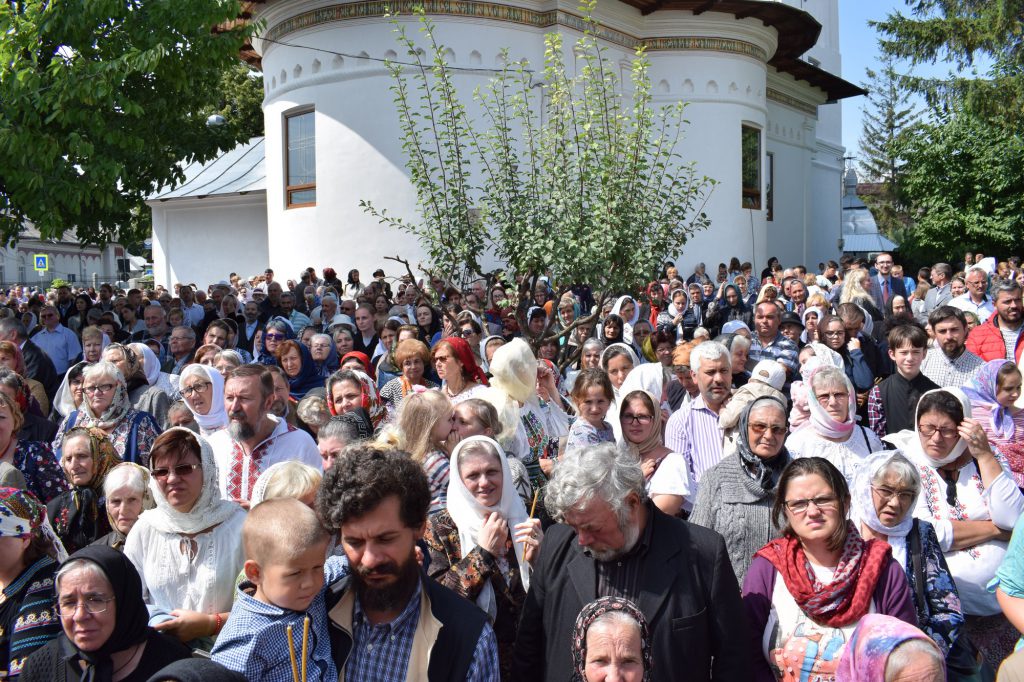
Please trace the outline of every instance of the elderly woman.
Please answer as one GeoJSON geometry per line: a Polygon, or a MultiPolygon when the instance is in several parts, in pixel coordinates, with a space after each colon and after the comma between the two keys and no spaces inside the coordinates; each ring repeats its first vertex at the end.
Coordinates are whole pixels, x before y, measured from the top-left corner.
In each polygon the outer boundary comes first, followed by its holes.
{"type": "Polygon", "coordinates": [[[321,377],[325,378],[338,369],[340,364],[339,357],[333,341],[330,335],[321,333],[313,333],[310,340],[309,348],[312,359],[318,373],[321,377]]]}
{"type": "Polygon", "coordinates": [[[459,337],[447,337],[438,342],[431,351],[435,369],[442,382],[442,389],[454,405],[468,399],[480,396],[487,386],[487,379],[482,369],[478,366],[467,341],[459,337]]]}
{"type": "Polygon", "coordinates": [[[18,436],[22,423],[22,412],[6,393],[0,392],[0,458],[0,462],[9,464],[22,473],[28,490],[39,500],[45,504],[69,488],[57,458],[45,442],[23,440],[18,436]]]}
{"type": "Polygon", "coordinates": [[[751,345],[750,339],[740,334],[734,333],[728,333],[721,336],[716,340],[720,342],[730,351],[732,374],[732,388],[737,389],[747,384],[751,376],[746,367],[749,357],[749,352],[751,345]]]}
{"type": "Polygon", "coordinates": [[[103,483],[103,493],[105,500],[105,510],[111,531],[93,543],[104,545],[122,552],[128,534],[142,513],[155,506],[149,489],[150,477],[149,470],[134,463],[126,462],[117,465],[109,471],[103,483]]]}
{"type": "Polygon", "coordinates": [[[215,368],[204,365],[193,364],[186,367],[180,376],[179,391],[188,409],[192,414],[199,427],[201,435],[205,437],[227,427],[229,422],[224,402],[224,378],[215,368]]]}
{"type": "Polygon", "coordinates": [[[653,394],[643,390],[633,390],[624,395],[619,415],[623,439],[628,449],[639,457],[645,480],[645,487],[649,497],[656,506],[669,515],[676,516],[681,514],[685,500],[693,495],[695,486],[690,477],[686,461],[681,454],[672,451],[664,445],[663,418],[659,400],[653,394]]]}
{"type": "Polygon", "coordinates": [[[738,579],[742,582],[750,566],[754,553],[777,535],[771,520],[771,510],[775,502],[776,490],[782,472],[791,459],[785,446],[786,414],[784,403],[774,398],[764,397],[753,401],[741,412],[735,455],[729,455],[703,475],[690,521],[716,531],[724,537],[731,564],[738,579]]]}
{"type": "Polygon", "coordinates": [[[124,682],[143,682],[172,662],[189,658],[192,654],[188,647],[147,627],[148,612],[142,598],[142,587],[139,573],[124,555],[108,547],[92,546],[76,552],[61,567],[54,578],[57,604],[63,631],[61,635],[33,653],[26,662],[21,679],[27,681],[101,680],[114,679],[124,682]]]}
{"type": "Polygon", "coordinates": [[[318,449],[322,459],[322,468],[325,472],[332,466],[339,455],[348,445],[371,439],[373,435],[373,429],[368,416],[363,408],[358,408],[352,411],[332,417],[317,433],[317,441],[318,449]]]}
{"type": "Polygon", "coordinates": [[[491,618],[497,640],[503,681],[511,678],[511,651],[516,635],[520,611],[528,590],[530,573],[543,536],[538,519],[529,519],[526,507],[516,491],[506,455],[497,442],[485,436],[471,436],[458,443],[451,456],[446,508],[429,518],[425,537],[430,555],[429,575],[462,597],[475,602],[491,618]]]}
{"type": "Polygon", "coordinates": [[[309,349],[297,341],[293,340],[287,340],[278,345],[275,353],[279,366],[284,370],[289,386],[289,397],[296,401],[301,400],[309,392],[322,386],[323,380],[314,362],[309,349]]]}
{"type": "Polygon", "coordinates": [[[86,368],[84,373],[83,390],[85,397],[82,410],[74,412],[64,419],[53,442],[53,451],[59,454],[63,441],[64,434],[74,426],[95,427],[105,432],[122,460],[146,464],[151,446],[161,429],[152,415],[134,409],[129,402],[127,387],[120,371],[113,363],[102,361],[86,368]]]}
{"type": "Polygon", "coordinates": [[[236,350],[221,350],[215,355],[214,362],[214,366],[225,380],[228,373],[233,369],[237,368],[243,364],[243,359],[236,350]]]}
{"type": "Polygon", "coordinates": [[[276,355],[278,347],[285,341],[295,339],[295,333],[291,323],[282,317],[274,317],[267,322],[258,343],[254,348],[254,356],[258,364],[273,365],[279,364],[276,355]]]}
{"type": "Polygon", "coordinates": [[[585,605],[577,617],[572,640],[573,646],[573,671],[572,682],[606,682],[613,679],[622,682],[649,682],[652,678],[653,657],[647,621],[640,609],[629,600],[609,596],[605,596],[585,605]]]}
{"type": "Polygon", "coordinates": [[[834,676],[845,647],[859,621],[871,611],[892,616],[916,625],[916,615],[903,569],[892,559],[889,545],[878,540],[863,540],[855,526],[847,520],[850,503],[849,489],[842,474],[824,458],[811,457],[792,461],[782,472],[772,510],[773,522],[782,535],[757,551],[743,582],[743,598],[750,628],[755,680],[826,679],[834,676]]]}
{"type": "Polygon", "coordinates": [[[339,370],[331,375],[326,382],[326,398],[328,410],[333,417],[359,409],[364,410],[371,423],[373,429],[379,428],[387,415],[385,406],[372,379],[364,373],[356,370],[339,370]]]}
{"type": "Polygon", "coordinates": [[[23,355],[17,345],[9,341],[0,341],[0,365],[18,374],[27,385],[31,394],[38,402],[42,415],[49,415],[50,403],[44,387],[39,381],[29,378],[23,355]]]}
{"type": "Polygon", "coordinates": [[[28,656],[60,633],[60,624],[56,613],[53,579],[58,563],[68,556],[47,520],[45,507],[30,492],[11,488],[0,488],[0,541],[4,546],[3,562],[0,572],[0,582],[3,586],[3,601],[0,605],[0,670],[6,679],[18,679],[28,656]]]}
{"type": "Polygon", "coordinates": [[[214,366],[216,362],[216,355],[222,350],[220,346],[211,343],[205,344],[196,349],[193,358],[193,364],[197,364],[210,366],[214,366]]]}
{"type": "Polygon", "coordinates": [[[62,453],[61,464],[71,488],[48,502],[47,511],[54,529],[67,551],[74,552],[92,543],[100,537],[111,531],[104,508],[103,485],[107,472],[121,462],[105,434],[97,429],[77,427],[66,433],[62,453]]]}
{"type": "Polygon", "coordinates": [[[99,361],[104,347],[109,344],[110,338],[104,338],[104,332],[96,326],[88,326],[83,329],[81,334],[82,342],[82,346],[83,360],[91,364],[99,361]]]}
{"type": "Polygon", "coordinates": [[[917,498],[921,491],[921,481],[915,466],[899,452],[885,451],[873,455],[861,466],[854,483],[851,519],[863,537],[886,541],[892,548],[892,555],[907,575],[919,625],[939,646],[944,656],[948,654],[960,635],[964,620],[956,587],[940,548],[933,526],[926,521],[913,518],[912,512],[917,498]]]}
{"type": "Polygon", "coordinates": [[[380,395],[385,404],[390,418],[394,419],[401,411],[403,402],[416,386],[422,386],[426,388],[437,388],[437,384],[425,377],[425,371],[430,359],[430,351],[426,344],[416,339],[407,339],[399,343],[395,352],[395,360],[402,373],[399,377],[391,380],[381,389],[380,395]]]}
{"type": "Polygon", "coordinates": [[[399,415],[397,422],[380,433],[380,442],[400,448],[409,454],[412,459],[421,465],[429,481],[431,495],[430,514],[436,514],[445,508],[449,476],[449,458],[446,449],[446,443],[454,429],[455,415],[453,406],[446,396],[438,391],[415,392],[406,402],[406,407],[399,415]]]}
{"type": "Polygon", "coordinates": [[[882,449],[882,443],[874,432],[862,425],[856,423],[856,395],[845,372],[833,367],[820,367],[811,373],[807,393],[807,399],[810,417],[806,423],[788,437],[786,444],[793,458],[812,457],[822,457],[834,465],[846,478],[848,485],[852,484],[858,468],[871,453],[882,449]]]}
{"type": "Polygon", "coordinates": [[[115,365],[124,378],[127,389],[128,400],[132,408],[138,411],[150,414],[162,428],[167,424],[167,411],[171,402],[168,394],[158,386],[151,385],[145,372],[145,358],[130,347],[116,343],[108,345],[103,354],[103,360],[115,365]]]}
{"type": "Polygon", "coordinates": [[[874,385],[874,374],[867,362],[858,338],[849,338],[843,321],[839,316],[827,315],[819,323],[817,330],[819,341],[842,357],[846,374],[857,391],[867,391],[874,385]]]}
{"type": "Polygon", "coordinates": [[[916,432],[905,431],[888,437],[919,470],[922,492],[915,505],[914,516],[932,523],[961,600],[966,632],[971,641],[995,668],[1012,650],[1017,634],[1002,615],[996,596],[986,588],[1004,559],[1011,530],[1024,510],[1024,496],[1017,487],[1007,466],[991,449],[981,424],[973,419],[969,399],[957,388],[945,388],[925,393],[918,404],[915,420],[916,432]]]}
{"type": "Polygon", "coordinates": [[[925,632],[896,618],[879,614],[869,614],[863,617],[852,635],[836,675],[836,682],[878,682],[884,680],[902,680],[939,681],[946,680],[946,667],[942,653],[925,632]]]}
{"type": "Polygon", "coordinates": [[[235,580],[245,560],[241,539],[241,529],[246,513],[235,503],[220,499],[217,467],[208,441],[186,429],[175,427],[162,434],[153,445],[150,458],[152,480],[151,488],[157,507],[141,515],[127,538],[124,551],[142,577],[142,592],[150,611],[157,614],[155,628],[184,642],[193,642],[207,650],[231,611],[235,580]]]}
{"type": "Polygon", "coordinates": [[[962,389],[971,401],[972,413],[981,424],[989,440],[1005,458],[1018,488],[1024,488],[1024,411],[1015,404],[1021,396],[1022,373],[1015,363],[1000,359],[987,362],[980,368],[972,381],[962,389]]]}

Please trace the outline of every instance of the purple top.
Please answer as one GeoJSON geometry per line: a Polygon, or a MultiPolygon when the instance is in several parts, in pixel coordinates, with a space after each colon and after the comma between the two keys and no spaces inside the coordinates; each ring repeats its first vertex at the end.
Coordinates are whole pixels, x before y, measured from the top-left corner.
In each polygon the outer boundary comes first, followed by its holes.
{"type": "MultiPolygon", "coordinates": [[[[755,681],[774,682],[775,678],[762,652],[762,639],[769,618],[772,597],[778,572],[768,559],[758,556],[753,560],[743,582],[742,596],[751,629],[749,633],[755,681]]],[[[877,613],[895,617],[916,627],[918,623],[910,589],[905,573],[900,565],[889,556],[887,566],[883,569],[873,594],[873,602],[877,613]]]]}

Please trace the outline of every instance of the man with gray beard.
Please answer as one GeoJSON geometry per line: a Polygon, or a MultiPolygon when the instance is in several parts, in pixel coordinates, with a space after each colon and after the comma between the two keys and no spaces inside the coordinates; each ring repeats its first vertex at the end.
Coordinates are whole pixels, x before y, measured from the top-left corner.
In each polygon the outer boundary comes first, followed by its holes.
{"type": "Polygon", "coordinates": [[[213,450],[218,469],[219,486],[222,498],[234,500],[247,509],[255,481],[263,471],[278,462],[296,460],[317,468],[321,466],[319,453],[315,442],[309,435],[270,413],[274,400],[274,382],[270,371],[262,365],[243,365],[228,373],[224,389],[224,400],[229,419],[229,427],[215,433],[208,439],[213,450]]]}

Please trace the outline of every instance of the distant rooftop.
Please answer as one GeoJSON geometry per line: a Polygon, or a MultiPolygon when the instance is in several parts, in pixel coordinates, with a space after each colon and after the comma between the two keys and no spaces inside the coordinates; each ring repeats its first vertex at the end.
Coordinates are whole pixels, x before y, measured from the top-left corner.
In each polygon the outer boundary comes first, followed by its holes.
{"type": "Polygon", "coordinates": [[[847,172],[844,179],[844,195],[842,199],[842,227],[843,251],[849,253],[866,253],[895,250],[898,246],[879,232],[876,222],[871,212],[857,194],[858,180],[856,172],[851,168],[847,172]]]}
{"type": "Polygon", "coordinates": [[[266,177],[264,165],[264,137],[256,137],[235,147],[202,164],[194,162],[185,167],[185,181],[173,189],[163,189],[151,195],[148,201],[165,201],[171,199],[194,198],[246,194],[252,192],[266,192],[266,177]]]}

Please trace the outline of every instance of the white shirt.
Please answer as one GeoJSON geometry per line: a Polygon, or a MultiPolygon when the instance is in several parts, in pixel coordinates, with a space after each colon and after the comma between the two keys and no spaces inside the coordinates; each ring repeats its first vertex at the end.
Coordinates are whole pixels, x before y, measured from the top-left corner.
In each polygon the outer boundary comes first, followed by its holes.
{"type": "Polygon", "coordinates": [[[645,485],[648,495],[677,495],[687,499],[691,507],[694,497],[695,488],[689,474],[689,468],[686,460],[680,453],[670,452],[662,460],[654,473],[645,485]]]}
{"type": "Polygon", "coordinates": [[[189,306],[182,306],[183,320],[187,326],[198,327],[203,321],[205,317],[205,308],[195,302],[189,306]]]}
{"type": "Polygon", "coordinates": [[[191,560],[182,550],[182,543],[189,542],[181,534],[160,532],[148,522],[146,513],[142,514],[127,536],[124,552],[138,570],[142,583],[144,602],[166,611],[182,609],[208,614],[229,612],[232,607],[236,579],[245,561],[245,555],[240,533],[247,513],[240,506],[236,513],[211,531],[194,536],[195,558],[191,560]]]}
{"type": "Polygon", "coordinates": [[[834,465],[843,475],[852,490],[855,477],[861,464],[871,453],[881,451],[883,447],[882,442],[873,431],[860,425],[855,426],[846,442],[835,442],[822,437],[816,433],[809,422],[787,437],[785,445],[794,459],[816,456],[824,458],[834,465]]]}
{"type": "MultiPolygon", "coordinates": [[[[286,461],[299,461],[318,469],[322,469],[322,461],[316,443],[307,432],[297,429],[289,431],[287,422],[269,414],[268,418],[277,423],[270,436],[259,444],[254,449],[267,445],[259,463],[260,473],[274,464],[286,461]]],[[[231,469],[234,450],[234,442],[228,428],[209,435],[208,439],[218,468],[218,482],[222,498],[231,499],[227,493],[227,484],[231,469]]],[[[242,497],[247,501],[253,492],[248,488],[248,477],[242,476],[243,493],[242,497]]],[[[247,472],[250,462],[250,453],[243,453],[242,469],[247,472]]]]}
{"type": "Polygon", "coordinates": [[[983,324],[995,311],[991,298],[986,295],[981,303],[975,303],[971,298],[970,293],[966,293],[949,301],[948,305],[955,307],[966,312],[971,312],[977,315],[979,322],[983,324]]]}

